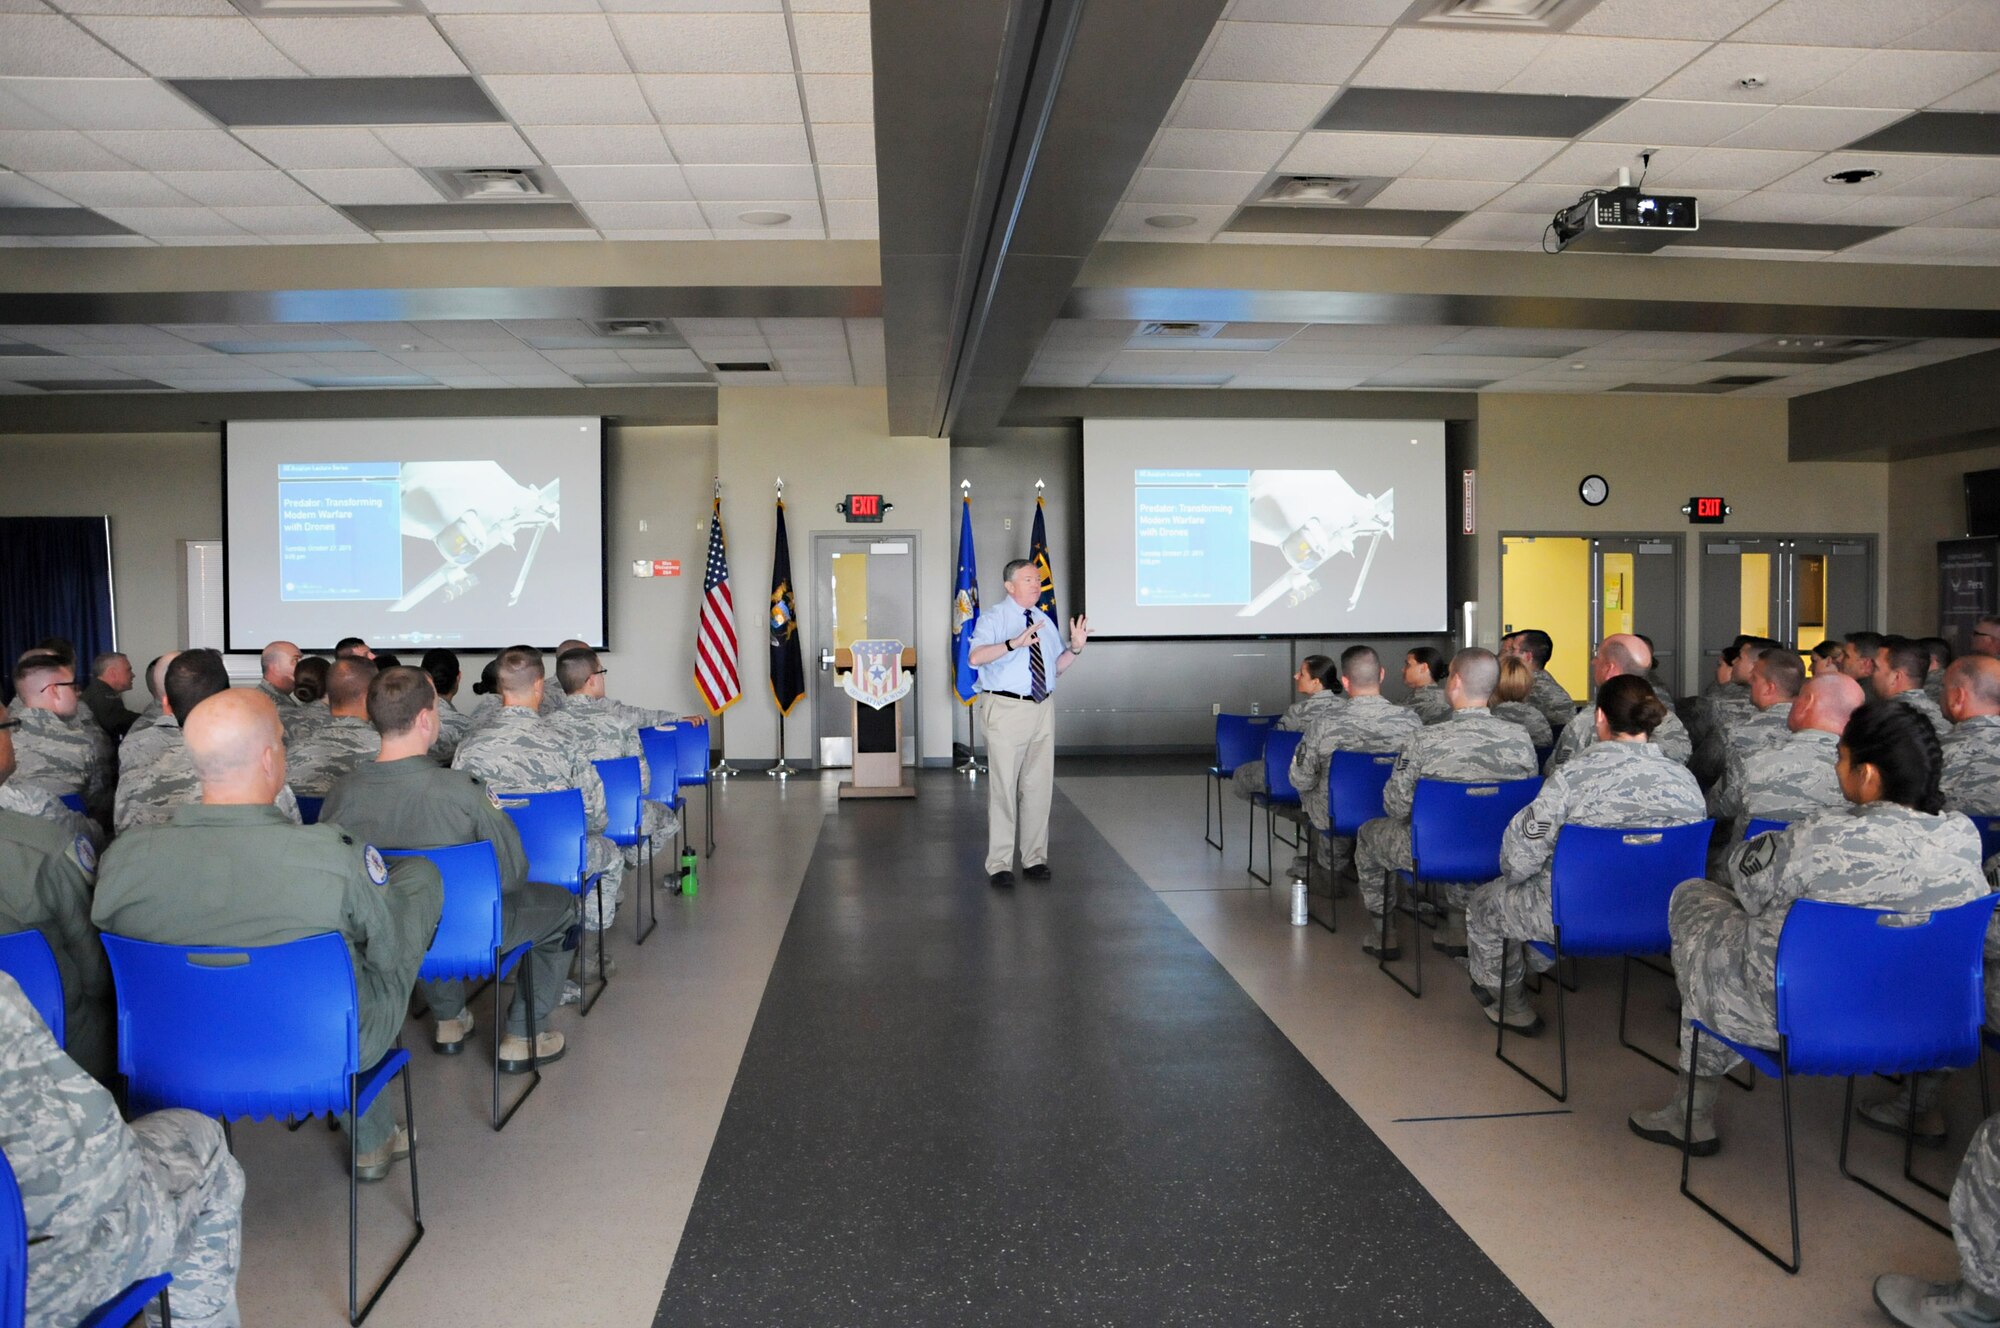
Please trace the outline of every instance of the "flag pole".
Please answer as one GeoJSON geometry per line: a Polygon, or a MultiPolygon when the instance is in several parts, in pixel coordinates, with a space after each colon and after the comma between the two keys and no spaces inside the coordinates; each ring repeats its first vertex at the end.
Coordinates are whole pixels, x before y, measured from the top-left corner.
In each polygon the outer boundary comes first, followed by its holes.
{"type": "MultiPolygon", "coordinates": [[[[740,772],[729,764],[726,753],[726,711],[714,716],[715,734],[713,750],[720,759],[709,771],[709,778],[723,781],[740,772]]],[[[719,505],[722,488],[718,475],[714,483],[714,498],[719,505]]]]}
{"type": "MultiPolygon", "coordinates": [[[[981,770],[976,755],[976,704],[961,703],[961,708],[966,711],[968,722],[968,733],[967,754],[966,759],[954,767],[955,772],[976,779],[981,770]]],[[[969,501],[970,479],[962,479],[960,485],[962,502],[969,501]]],[[[956,680],[954,675],[954,696],[956,700],[956,680]]],[[[954,660],[954,674],[956,676],[956,661],[954,660]]]]}
{"type": "MultiPolygon", "coordinates": [[[[767,776],[786,781],[798,769],[789,764],[786,757],[785,734],[785,713],[781,708],[778,718],[778,733],[776,761],[766,772],[767,776]]],[[[776,478],[776,496],[778,504],[782,505],[784,483],[781,476],[776,478]]]]}

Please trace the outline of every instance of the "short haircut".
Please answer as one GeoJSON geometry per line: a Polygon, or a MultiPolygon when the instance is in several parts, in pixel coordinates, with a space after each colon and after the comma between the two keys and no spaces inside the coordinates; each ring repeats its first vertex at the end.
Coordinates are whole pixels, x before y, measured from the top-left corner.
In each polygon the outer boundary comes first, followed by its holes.
{"type": "Polygon", "coordinates": [[[557,657],[556,678],[566,695],[573,695],[584,687],[600,666],[598,657],[594,651],[585,648],[565,651],[557,657]]]}
{"type": "Polygon", "coordinates": [[[281,642],[274,642],[267,645],[260,654],[259,659],[260,669],[267,672],[282,656],[281,642]]]}
{"type": "Polygon", "coordinates": [[[1340,657],[1340,672],[1353,684],[1365,686],[1380,684],[1382,673],[1380,659],[1374,648],[1364,645],[1356,645],[1345,650],[1340,657]]]}
{"type": "Polygon", "coordinates": [[[149,692],[155,701],[161,700],[164,694],[163,671],[163,663],[167,657],[163,655],[155,658],[148,663],[145,676],[145,682],[149,692]]]}
{"type": "Polygon", "coordinates": [[[429,675],[421,670],[400,665],[377,671],[367,686],[366,707],[369,720],[383,738],[388,738],[408,732],[420,715],[436,703],[437,693],[429,675]]]}
{"type": "Polygon", "coordinates": [[[1857,631],[1847,635],[1844,639],[1850,649],[1871,656],[1882,647],[1886,638],[1881,634],[1870,631],[1857,631]]]}
{"type": "Polygon", "coordinates": [[[326,695],[330,662],[322,656],[304,656],[295,670],[293,695],[299,702],[310,704],[318,701],[326,695]]]}
{"type": "Polygon", "coordinates": [[[229,689],[230,681],[221,653],[213,649],[197,648],[181,652],[166,666],[164,682],[166,698],[177,721],[184,725],[187,718],[202,701],[229,689]]]}
{"type": "Polygon", "coordinates": [[[92,658],[91,668],[91,677],[96,678],[101,678],[105,671],[117,662],[124,661],[129,664],[129,659],[121,652],[108,651],[99,653],[92,658]]]}
{"type": "Polygon", "coordinates": [[[369,687],[378,670],[373,661],[357,657],[337,659],[329,669],[326,684],[326,695],[332,706],[348,707],[365,703],[369,687]]]}
{"type": "Polygon", "coordinates": [[[1770,650],[1759,657],[1756,667],[1782,696],[1788,699],[1797,697],[1805,679],[1805,667],[1797,653],[1785,650],[1770,650]]]}
{"type": "Polygon", "coordinates": [[[1643,673],[1644,669],[1637,657],[1627,645],[1620,641],[1606,640],[1599,647],[1605,658],[1617,666],[1621,675],[1643,673]]]}
{"type": "Polygon", "coordinates": [[[21,685],[32,676],[41,673],[66,671],[70,668],[56,655],[44,652],[32,652],[22,656],[14,667],[12,678],[17,691],[26,690],[21,685]]]}
{"type": "Polygon", "coordinates": [[[561,642],[557,648],[559,653],[574,649],[590,649],[589,643],[579,638],[568,638],[561,642]]]}
{"type": "Polygon", "coordinates": [[[1930,655],[1933,666],[1941,668],[1950,664],[1955,659],[1955,653],[1949,641],[1941,636],[1927,636],[1919,639],[1921,643],[1930,655]]]}
{"type": "Polygon", "coordinates": [[[1598,710],[1604,714],[1609,728],[1615,734],[1651,736],[1669,712],[1665,703],[1661,701],[1649,683],[1642,676],[1627,674],[1611,679],[1598,687],[1595,703],[1598,710]]]}
{"type": "Polygon", "coordinates": [[[365,639],[354,636],[348,636],[338,641],[334,649],[334,657],[338,659],[345,658],[354,653],[359,649],[366,649],[365,639]]]}
{"type": "Polygon", "coordinates": [[[1910,707],[1892,700],[1872,700],[1856,709],[1848,721],[1839,743],[1846,748],[1851,763],[1873,765],[1880,774],[1884,798],[1924,813],[1938,813],[1944,805],[1939,786],[1943,760],[1940,741],[1930,722],[1910,707]]]}
{"type": "Polygon", "coordinates": [[[1494,702],[1516,702],[1525,700],[1532,688],[1534,677],[1534,667],[1526,660],[1516,654],[1500,658],[1498,681],[1493,694],[1494,702]]]}
{"type": "Polygon", "coordinates": [[[1553,641],[1548,633],[1539,629],[1524,629],[1514,634],[1517,640],[1532,662],[1535,669],[1545,669],[1553,653],[1553,641]]]}
{"type": "Polygon", "coordinates": [[[378,671],[383,669],[402,666],[400,658],[395,652],[386,651],[374,652],[372,662],[378,671]]]}
{"type": "Polygon", "coordinates": [[[1032,561],[1027,559],[1014,559],[1006,563],[1003,572],[1003,582],[1011,581],[1019,570],[1033,565],[1032,561]]]}
{"type": "Polygon", "coordinates": [[[1984,704],[2000,704],[2000,667],[1993,666],[1984,656],[1968,656],[1948,666],[1947,684],[1964,688],[1975,698],[1984,704]]]}
{"type": "Polygon", "coordinates": [[[1928,674],[1930,663],[1929,650],[1919,641],[1899,635],[1884,637],[1879,648],[1885,653],[1884,663],[1889,670],[1904,673],[1919,684],[1928,674]]]}
{"type": "Polygon", "coordinates": [[[1406,652],[1409,659],[1425,666],[1429,672],[1432,682],[1442,682],[1448,672],[1449,662],[1439,649],[1429,646],[1420,646],[1406,652]]]}
{"type": "Polygon", "coordinates": [[[1831,659],[1839,648],[1840,642],[1829,639],[1824,639],[1812,647],[1811,654],[1818,659],[1831,659]]]}
{"type": "Polygon", "coordinates": [[[433,648],[425,652],[420,665],[429,676],[438,695],[443,696],[455,690],[459,683],[461,675],[460,659],[454,651],[443,648],[433,648]]]}
{"type": "Polygon", "coordinates": [[[525,694],[536,681],[546,677],[545,668],[539,651],[515,647],[502,653],[496,661],[496,677],[503,696],[525,694]]]}
{"type": "Polygon", "coordinates": [[[54,655],[66,666],[74,669],[77,661],[77,653],[75,645],[67,638],[60,636],[50,636],[39,641],[30,649],[34,653],[44,653],[54,655]]]}
{"type": "Polygon", "coordinates": [[[1459,651],[1452,659],[1449,666],[1451,674],[1458,678],[1461,692],[1468,700],[1484,700],[1490,698],[1499,678],[1499,663],[1494,653],[1481,648],[1473,647],[1459,651]]]}

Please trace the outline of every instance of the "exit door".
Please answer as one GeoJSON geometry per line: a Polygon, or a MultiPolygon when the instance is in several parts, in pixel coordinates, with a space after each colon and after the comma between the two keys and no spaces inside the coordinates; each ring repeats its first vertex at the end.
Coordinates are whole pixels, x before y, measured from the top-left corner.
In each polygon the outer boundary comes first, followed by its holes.
{"type": "MultiPolygon", "coordinates": [[[[918,664],[938,667],[916,638],[917,535],[882,533],[863,538],[815,534],[813,538],[813,649],[807,660],[814,665],[815,755],[822,766],[852,766],[851,702],[834,667],[834,652],[861,640],[895,639],[918,650],[918,664]]],[[[915,693],[903,700],[903,765],[915,765],[919,707],[915,693]]],[[[918,672],[918,686],[923,687],[924,673],[918,672]]]]}
{"type": "Polygon", "coordinates": [[[1501,616],[1503,634],[1536,627],[1549,633],[1556,645],[1548,670],[1575,698],[1587,697],[1591,691],[1589,665],[1598,645],[1608,635],[1627,633],[1644,635],[1654,642],[1655,668],[1665,680],[1678,683],[1683,571],[1678,537],[1503,535],[1502,544],[1501,616]]]}
{"type": "Polygon", "coordinates": [[[1701,603],[1701,645],[1705,684],[1712,675],[1722,650],[1739,634],[1767,635],[1806,656],[1820,641],[1874,628],[1874,537],[1847,537],[1710,537],[1703,540],[1701,603]]]}

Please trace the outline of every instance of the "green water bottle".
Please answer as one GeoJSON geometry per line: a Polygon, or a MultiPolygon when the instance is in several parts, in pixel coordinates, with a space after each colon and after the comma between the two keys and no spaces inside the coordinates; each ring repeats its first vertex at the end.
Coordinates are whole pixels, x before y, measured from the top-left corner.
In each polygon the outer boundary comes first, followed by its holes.
{"type": "Polygon", "coordinates": [[[695,897],[698,892],[698,879],[697,872],[698,854],[690,848],[681,854],[681,893],[686,897],[695,897]]]}

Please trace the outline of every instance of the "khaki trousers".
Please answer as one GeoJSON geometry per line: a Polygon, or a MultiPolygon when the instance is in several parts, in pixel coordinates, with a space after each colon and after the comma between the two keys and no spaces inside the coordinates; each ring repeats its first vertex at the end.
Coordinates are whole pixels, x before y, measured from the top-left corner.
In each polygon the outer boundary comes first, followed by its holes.
{"type": "Polygon", "coordinates": [[[1047,862],[1048,821],[1053,787],[1053,699],[1038,703],[989,694],[980,696],[989,770],[989,843],[985,864],[988,875],[1013,869],[1017,836],[1022,867],[1035,866],[1047,862]]]}

